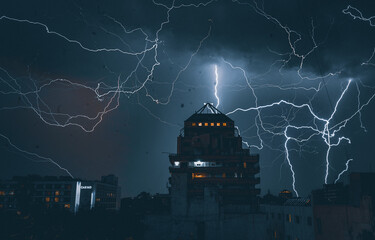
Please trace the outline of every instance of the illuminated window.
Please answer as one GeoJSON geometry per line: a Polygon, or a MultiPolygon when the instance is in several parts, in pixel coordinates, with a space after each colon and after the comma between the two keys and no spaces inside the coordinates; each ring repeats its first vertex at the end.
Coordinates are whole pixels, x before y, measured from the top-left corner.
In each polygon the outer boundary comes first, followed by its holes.
{"type": "Polygon", "coordinates": [[[198,123],[198,126],[202,126],[202,123],[198,123]]]}
{"type": "Polygon", "coordinates": [[[214,126],[214,123],[210,123],[210,126],[214,126]]]}
{"type": "Polygon", "coordinates": [[[64,204],[64,208],[70,208],[70,204],[64,204]]]}
{"type": "Polygon", "coordinates": [[[289,222],[292,222],[292,218],[291,214],[287,214],[286,216],[286,220],[289,222]]]}
{"type": "Polygon", "coordinates": [[[208,123],[204,123],[204,126],[208,126],[208,123]]]}
{"type": "Polygon", "coordinates": [[[192,126],[196,126],[196,125],[195,121],[193,124],[192,122],[192,126]]]}
{"type": "Polygon", "coordinates": [[[96,198],[96,202],[100,202],[100,198],[96,198]]]}
{"type": "Polygon", "coordinates": [[[223,123],[223,126],[227,126],[227,123],[223,123]]]}
{"type": "Polygon", "coordinates": [[[220,123],[216,123],[217,126],[220,126],[220,123]]]}
{"type": "Polygon", "coordinates": [[[55,191],[55,195],[58,196],[60,195],[60,192],[59,191],[55,191]]]}
{"type": "Polygon", "coordinates": [[[5,191],[0,191],[0,196],[4,196],[5,195],[5,191]]]}
{"type": "Polygon", "coordinates": [[[55,197],[54,200],[55,202],[59,202],[59,198],[57,197],[55,197]]]}
{"type": "Polygon", "coordinates": [[[222,176],[224,179],[226,177],[226,173],[223,173],[222,176]]]}
{"type": "Polygon", "coordinates": [[[178,161],[174,162],[174,166],[177,167],[181,166],[180,165],[180,162],[176,162],[178,161]]]}
{"type": "Polygon", "coordinates": [[[45,202],[50,202],[50,197],[46,197],[45,200],[45,202]]]}
{"type": "Polygon", "coordinates": [[[14,195],[14,191],[10,191],[9,194],[10,195],[14,195]]]}
{"type": "Polygon", "coordinates": [[[193,177],[194,178],[203,178],[207,177],[207,174],[203,173],[192,173],[194,174],[193,177]]]}
{"type": "Polygon", "coordinates": [[[244,168],[248,167],[247,166],[246,162],[244,162],[243,165],[244,168]]]}
{"type": "Polygon", "coordinates": [[[0,204],[0,208],[3,208],[3,204],[0,204]]]}
{"type": "Polygon", "coordinates": [[[196,160],[193,164],[194,167],[205,167],[209,166],[209,162],[201,162],[199,159],[197,162],[196,160]]]}

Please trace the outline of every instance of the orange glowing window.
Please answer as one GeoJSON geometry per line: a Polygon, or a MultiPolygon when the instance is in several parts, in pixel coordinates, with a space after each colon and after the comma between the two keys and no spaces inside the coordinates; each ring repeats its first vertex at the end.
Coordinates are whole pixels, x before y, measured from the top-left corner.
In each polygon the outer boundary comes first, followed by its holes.
{"type": "Polygon", "coordinates": [[[288,221],[291,222],[292,222],[292,219],[291,214],[288,214],[288,221]]]}
{"type": "Polygon", "coordinates": [[[69,209],[70,208],[70,204],[64,204],[64,208],[68,208],[69,209]]]}
{"type": "Polygon", "coordinates": [[[46,197],[45,200],[45,202],[50,202],[50,197],[46,197]]]}
{"type": "Polygon", "coordinates": [[[220,126],[220,123],[216,123],[216,126],[220,126]]]}
{"type": "Polygon", "coordinates": [[[192,126],[196,126],[196,123],[192,123],[192,126]]]}
{"type": "Polygon", "coordinates": [[[247,166],[246,162],[244,162],[243,165],[244,168],[248,167],[247,166]]]}
{"type": "Polygon", "coordinates": [[[4,196],[5,195],[5,191],[0,191],[0,196],[4,196]]]}
{"type": "Polygon", "coordinates": [[[223,173],[222,176],[224,179],[226,177],[226,173],[223,173]]]}
{"type": "Polygon", "coordinates": [[[208,126],[208,123],[204,123],[204,126],[208,126]]]}
{"type": "Polygon", "coordinates": [[[227,126],[227,123],[223,123],[223,126],[227,126]]]}
{"type": "Polygon", "coordinates": [[[60,195],[60,192],[59,191],[55,191],[55,195],[58,196],[60,195]]]}
{"type": "Polygon", "coordinates": [[[214,126],[215,124],[214,123],[210,123],[210,126],[214,126]]]}
{"type": "Polygon", "coordinates": [[[96,202],[100,202],[100,198],[96,198],[96,202]]]}
{"type": "Polygon", "coordinates": [[[198,123],[198,126],[202,126],[202,123],[198,123]]]}
{"type": "Polygon", "coordinates": [[[203,178],[207,177],[207,174],[203,173],[193,173],[193,178],[203,178]]]}
{"type": "Polygon", "coordinates": [[[55,202],[59,202],[59,198],[57,197],[55,197],[54,200],[55,202]]]}

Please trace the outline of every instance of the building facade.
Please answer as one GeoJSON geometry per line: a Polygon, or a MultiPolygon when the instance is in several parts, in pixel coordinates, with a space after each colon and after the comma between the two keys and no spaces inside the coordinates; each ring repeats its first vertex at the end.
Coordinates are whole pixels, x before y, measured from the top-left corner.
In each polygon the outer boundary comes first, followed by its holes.
{"type": "Polygon", "coordinates": [[[265,215],[259,212],[258,197],[261,190],[255,186],[260,183],[259,172],[259,155],[251,155],[248,149],[242,149],[242,138],[238,135],[233,120],[228,117],[210,104],[206,104],[185,121],[184,126],[177,139],[177,153],[169,155],[169,160],[171,165],[169,169],[171,176],[169,180],[169,188],[171,208],[170,215],[149,216],[146,223],[150,229],[146,238],[169,239],[213,239],[217,240],[224,239],[264,239],[264,227],[265,215]]]}
{"type": "Polygon", "coordinates": [[[68,177],[42,177],[38,176],[16,177],[9,181],[0,181],[0,209],[5,210],[20,210],[30,208],[39,207],[45,209],[64,209],[75,213],[81,210],[90,210],[94,208],[110,210],[119,210],[120,204],[121,190],[116,181],[108,182],[106,178],[111,178],[118,179],[114,176],[110,175],[99,181],[85,181],[68,177]]]}
{"type": "Polygon", "coordinates": [[[260,178],[256,176],[259,172],[259,155],[251,155],[248,149],[242,149],[242,139],[238,134],[234,125],[234,121],[209,104],[206,104],[184,122],[184,127],[177,139],[177,154],[170,154],[169,159],[171,164],[170,171],[171,175],[170,182],[170,187],[172,210],[172,214],[183,215],[187,215],[191,206],[198,200],[203,199],[205,195],[205,191],[214,192],[220,200],[223,205],[239,205],[246,206],[251,211],[256,212],[258,205],[258,196],[261,190],[255,186],[260,183],[260,178]]]}

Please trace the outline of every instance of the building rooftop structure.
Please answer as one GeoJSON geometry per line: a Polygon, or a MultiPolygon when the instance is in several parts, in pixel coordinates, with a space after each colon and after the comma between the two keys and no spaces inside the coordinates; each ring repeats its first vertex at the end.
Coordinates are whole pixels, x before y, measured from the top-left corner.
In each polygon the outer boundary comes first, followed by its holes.
{"type": "Polygon", "coordinates": [[[184,122],[184,127],[177,139],[177,154],[171,154],[169,157],[171,165],[170,169],[171,177],[172,212],[173,210],[173,200],[178,196],[186,195],[186,201],[190,201],[196,197],[203,197],[206,189],[214,189],[223,203],[245,203],[256,206],[260,189],[254,186],[260,183],[260,177],[255,177],[259,172],[259,155],[251,155],[249,149],[242,149],[242,139],[237,132],[233,120],[221,112],[210,103],[207,103],[184,122]]]}

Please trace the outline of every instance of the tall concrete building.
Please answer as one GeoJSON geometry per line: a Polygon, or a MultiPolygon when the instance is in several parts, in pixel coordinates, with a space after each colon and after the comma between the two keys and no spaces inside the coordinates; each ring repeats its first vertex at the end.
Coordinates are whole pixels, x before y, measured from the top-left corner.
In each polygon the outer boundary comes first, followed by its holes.
{"type": "Polygon", "coordinates": [[[236,206],[240,205],[253,212],[257,211],[258,205],[257,197],[260,193],[260,189],[255,186],[260,183],[260,178],[255,176],[259,173],[259,155],[251,155],[248,149],[242,149],[242,138],[239,136],[233,120],[221,112],[212,105],[207,103],[184,122],[184,127],[181,131],[177,139],[177,154],[171,154],[169,157],[171,165],[170,170],[171,175],[170,186],[172,214],[179,215],[185,215],[194,210],[194,203],[205,198],[205,191],[216,195],[218,202],[222,206],[236,206]]]}
{"type": "Polygon", "coordinates": [[[255,175],[259,174],[259,156],[250,154],[249,149],[242,149],[242,139],[237,132],[234,121],[210,104],[206,104],[184,122],[184,126],[177,139],[177,154],[172,154],[168,157],[171,164],[169,169],[171,174],[169,187],[171,206],[170,215],[148,216],[146,225],[150,228],[145,238],[170,239],[258,239],[264,239],[265,233],[265,214],[259,213],[258,208],[258,196],[261,190],[255,187],[261,180],[255,175]]]}

